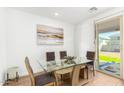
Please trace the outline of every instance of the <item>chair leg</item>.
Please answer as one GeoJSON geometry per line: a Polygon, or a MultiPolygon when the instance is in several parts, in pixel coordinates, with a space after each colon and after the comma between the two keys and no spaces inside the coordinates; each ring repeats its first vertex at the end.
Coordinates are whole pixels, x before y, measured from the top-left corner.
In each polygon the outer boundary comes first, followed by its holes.
{"type": "Polygon", "coordinates": [[[87,73],[87,79],[89,79],[89,71],[88,67],[86,67],[87,73]]]}
{"type": "Polygon", "coordinates": [[[93,76],[95,76],[95,69],[93,65],[93,76]]]}
{"type": "Polygon", "coordinates": [[[82,75],[83,80],[85,78],[84,75],[85,71],[83,67],[82,71],[83,69],[82,73],[83,77],[82,75]]]}
{"type": "Polygon", "coordinates": [[[62,80],[62,78],[60,74],[57,74],[55,71],[54,75],[55,74],[56,83],[55,81],[56,85],[57,86],[58,86],[62,84],[61,78],[62,80]]]}
{"type": "Polygon", "coordinates": [[[82,68],[80,71],[80,78],[84,79],[85,77],[85,68],[82,68]]]}
{"type": "Polygon", "coordinates": [[[53,85],[56,86],[56,82],[54,82],[53,85]]]}

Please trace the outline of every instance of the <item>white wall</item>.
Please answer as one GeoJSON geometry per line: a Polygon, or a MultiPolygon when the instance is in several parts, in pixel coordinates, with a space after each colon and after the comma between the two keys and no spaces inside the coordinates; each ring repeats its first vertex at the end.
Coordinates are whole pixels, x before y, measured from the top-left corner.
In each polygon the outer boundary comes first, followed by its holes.
{"type": "Polygon", "coordinates": [[[50,51],[55,51],[56,53],[56,58],[58,61],[59,57],[59,51],[62,50],[67,50],[68,54],[70,55],[74,55],[74,50],[73,35],[74,27],[73,25],[62,22],[61,22],[43,17],[42,16],[38,16],[20,11],[11,9],[8,9],[8,17],[7,15],[8,23],[8,36],[7,55],[8,55],[7,62],[7,67],[18,66],[19,66],[19,71],[20,75],[26,75],[27,73],[27,71],[25,67],[24,60],[24,59],[27,55],[30,59],[31,64],[33,68],[34,72],[41,71],[41,67],[37,64],[36,59],[39,58],[40,58],[41,63],[44,63],[46,59],[45,52],[50,51]],[[60,27],[64,28],[64,45],[42,45],[38,46],[36,42],[36,28],[37,24],[39,24],[51,26],[56,27],[60,27]]]}
{"type": "Polygon", "coordinates": [[[75,53],[77,56],[84,57],[84,59],[86,55],[86,51],[89,50],[94,50],[94,23],[92,19],[91,20],[87,20],[85,23],[78,25],[75,33],[75,40],[76,40],[75,44],[76,42],[75,47],[75,51],[76,49],[75,53]]]}
{"type": "Polygon", "coordinates": [[[4,81],[4,74],[6,67],[6,63],[7,59],[6,61],[7,57],[7,53],[6,55],[7,51],[6,53],[7,47],[6,48],[7,45],[7,40],[6,33],[7,35],[6,30],[6,11],[5,10],[7,9],[3,8],[0,8],[0,83],[4,81]]]}
{"type": "Polygon", "coordinates": [[[108,18],[114,16],[116,16],[122,14],[122,16],[124,12],[124,8],[118,8],[114,9],[110,11],[105,11],[105,12],[100,14],[96,16],[83,21],[82,23],[81,23],[76,26],[75,37],[75,54],[79,56],[85,56],[87,50],[95,50],[95,45],[94,41],[95,37],[95,27],[94,25],[95,21],[96,21],[102,18],[102,19],[107,17],[108,18]]]}

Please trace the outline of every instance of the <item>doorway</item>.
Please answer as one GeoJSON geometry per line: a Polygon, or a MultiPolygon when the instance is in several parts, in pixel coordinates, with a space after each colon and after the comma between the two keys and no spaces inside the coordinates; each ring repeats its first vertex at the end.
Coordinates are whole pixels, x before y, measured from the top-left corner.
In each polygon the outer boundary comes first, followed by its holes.
{"type": "Polygon", "coordinates": [[[96,22],[96,31],[97,45],[96,43],[97,51],[97,63],[96,68],[101,71],[107,74],[117,77],[121,78],[122,76],[122,54],[121,50],[122,52],[122,47],[121,43],[122,39],[122,25],[121,20],[122,22],[122,17],[120,16],[112,18],[102,21],[98,22],[97,24],[96,22]]]}

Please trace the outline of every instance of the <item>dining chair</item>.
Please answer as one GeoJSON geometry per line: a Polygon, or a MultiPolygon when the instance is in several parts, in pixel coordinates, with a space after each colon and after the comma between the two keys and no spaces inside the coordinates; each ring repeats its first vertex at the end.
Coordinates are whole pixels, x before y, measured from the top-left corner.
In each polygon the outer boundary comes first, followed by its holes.
{"type": "Polygon", "coordinates": [[[60,51],[60,58],[61,60],[65,59],[66,55],[67,57],[67,52],[65,51],[60,51]]]}
{"type": "Polygon", "coordinates": [[[47,62],[51,61],[55,61],[55,52],[46,52],[46,60],[47,62]]]}
{"type": "MultiPolygon", "coordinates": [[[[72,73],[73,69],[73,67],[67,67],[69,68],[65,68],[60,70],[55,71],[54,73],[56,80],[56,82],[58,86],[63,84],[64,80],[63,82],[63,77],[61,76],[65,76],[63,75],[67,74],[72,73]]],[[[70,75],[71,75],[72,74],[70,74],[70,75]]],[[[71,79],[71,76],[70,77],[71,79]]]]}
{"type": "Polygon", "coordinates": [[[93,71],[93,76],[95,76],[95,52],[93,51],[87,51],[86,57],[88,60],[92,60],[92,61],[86,64],[87,74],[87,78],[89,78],[88,73],[90,72],[88,72],[90,68],[90,71],[92,67],[93,71]]]}
{"type": "Polygon", "coordinates": [[[47,64],[48,66],[55,65],[56,64],[55,57],[55,52],[46,52],[46,58],[47,64]]]}
{"type": "Polygon", "coordinates": [[[79,83],[79,77],[81,65],[76,65],[76,66],[68,68],[62,69],[61,73],[62,72],[64,73],[62,74],[68,73],[72,73],[70,78],[72,79],[69,80],[70,82],[67,81],[66,85],[64,81],[64,83],[61,82],[61,78],[60,74],[56,73],[58,71],[55,71],[55,74],[57,85],[61,85],[72,86],[77,86],[79,83]]]}
{"type": "Polygon", "coordinates": [[[29,75],[31,82],[32,87],[33,86],[37,86],[50,85],[55,85],[55,78],[54,77],[49,74],[51,73],[44,73],[40,75],[35,75],[33,72],[31,65],[30,65],[28,57],[26,57],[25,60],[25,65],[29,74],[29,75]]]}
{"type": "MultiPolygon", "coordinates": [[[[62,65],[65,60],[66,55],[67,57],[67,51],[61,51],[59,52],[60,56],[61,63],[62,65]]],[[[61,75],[61,76],[63,79],[67,79],[70,78],[70,74],[72,73],[69,73],[65,74],[61,75]]]]}

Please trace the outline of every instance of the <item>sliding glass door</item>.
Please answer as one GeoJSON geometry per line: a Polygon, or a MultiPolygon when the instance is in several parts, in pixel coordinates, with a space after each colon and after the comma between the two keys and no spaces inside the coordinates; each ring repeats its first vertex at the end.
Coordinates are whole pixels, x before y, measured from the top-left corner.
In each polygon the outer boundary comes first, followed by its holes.
{"type": "Polygon", "coordinates": [[[122,71],[121,73],[122,65],[121,67],[122,63],[122,56],[121,58],[122,53],[121,50],[122,52],[121,37],[122,39],[121,22],[121,18],[120,16],[118,17],[113,18],[98,22],[99,23],[96,23],[97,40],[97,58],[98,62],[97,65],[97,69],[103,72],[117,77],[121,77],[122,75],[121,76],[122,71]]]}

